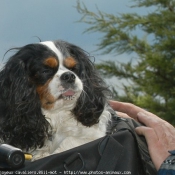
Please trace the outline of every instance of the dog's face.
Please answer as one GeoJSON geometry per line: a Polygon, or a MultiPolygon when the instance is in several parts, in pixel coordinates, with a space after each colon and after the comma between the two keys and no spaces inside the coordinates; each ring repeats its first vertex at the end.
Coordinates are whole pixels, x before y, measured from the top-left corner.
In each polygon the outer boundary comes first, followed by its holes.
{"type": "Polygon", "coordinates": [[[35,44],[30,44],[20,48],[17,48],[17,52],[9,59],[0,73],[0,143],[2,141],[24,149],[35,148],[39,146],[43,146],[45,140],[49,135],[48,131],[50,127],[43,113],[43,109],[50,112],[56,113],[60,110],[65,111],[71,111],[76,120],[86,126],[91,126],[97,123],[106,103],[106,94],[109,92],[104,83],[97,73],[96,70],[87,53],[79,47],[64,41],[57,40],[57,41],[42,42],[35,44]]]}
{"type": "Polygon", "coordinates": [[[32,73],[31,79],[37,84],[36,89],[36,90],[39,95],[41,102],[42,107],[46,110],[57,110],[55,109],[64,110],[70,110],[74,108],[77,100],[79,97],[83,89],[83,84],[80,78],[80,74],[78,76],[79,70],[78,60],[75,58],[71,56],[66,47],[66,45],[59,43],[57,43],[58,47],[52,42],[44,42],[37,46],[42,48],[46,50],[47,50],[48,54],[50,51],[50,53],[47,57],[41,58],[40,68],[39,69],[41,70],[35,69],[30,70],[35,72],[32,73]],[[61,53],[61,49],[65,51],[61,53]],[[46,80],[42,82],[42,79],[46,80]],[[41,82],[43,83],[38,83],[41,82]]]}

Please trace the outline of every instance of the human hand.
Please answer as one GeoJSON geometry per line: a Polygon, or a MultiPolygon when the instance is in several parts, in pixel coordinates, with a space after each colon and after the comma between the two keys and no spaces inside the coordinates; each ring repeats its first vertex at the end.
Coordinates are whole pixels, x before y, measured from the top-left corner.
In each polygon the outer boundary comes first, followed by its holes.
{"type": "Polygon", "coordinates": [[[124,117],[131,117],[136,120],[142,123],[147,126],[144,126],[138,127],[134,130],[136,130],[137,134],[146,136],[145,137],[148,145],[148,149],[152,160],[157,170],[158,170],[163,162],[170,154],[168,151],[173,150],[175,149],[175,128],[170,124],[164,120],[153,114],[141,108],[129,103],[125,103],[114,101],[110,101],[110,104],[113,109],[120,112],[119,115],[121,114],[124,117]],[[125,115],[122,114],[125,113],[125,115]]]}

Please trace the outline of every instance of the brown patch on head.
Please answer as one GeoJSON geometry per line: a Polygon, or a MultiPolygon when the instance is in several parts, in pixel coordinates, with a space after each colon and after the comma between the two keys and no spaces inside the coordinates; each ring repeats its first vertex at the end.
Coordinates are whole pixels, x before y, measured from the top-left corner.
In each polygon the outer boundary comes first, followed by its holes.
{"type": "Polygon", "coordinates": [[[71,68],[70,69],[75,67],[76,65],[77,64],[75,59],[71,57],[68,57],[64,59],[64,64],[67,68],[71,68]]]}
{"type": "Polygon", "coordinates": [[[44,64],[52,68],[56,68],[58,65],[58,60],[54,57],[51,57],[47,58],[44,62],[44,64]]]}
{"type": "Polygon", "coordinates": [[[36,90],[39,96],[41,103],[41,105],[43,108],[48,110],[54,107],[55,99],[50,93],[48,89],[48,87],[50,80],[48,80],[45,85],[39,86],[37,87],[36,90]]]}

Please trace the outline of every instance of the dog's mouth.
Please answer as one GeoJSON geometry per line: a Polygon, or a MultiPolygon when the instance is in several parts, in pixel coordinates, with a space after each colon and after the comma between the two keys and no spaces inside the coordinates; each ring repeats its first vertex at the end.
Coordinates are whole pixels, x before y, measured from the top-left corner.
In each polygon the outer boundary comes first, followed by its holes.
{"type": "Polygon", "coordinates": [[[66,91],[62,92],[62,93],[60,97],[61,97],[65,100],[73,100],[75,98],[76,94],[76,92],[72,89],[67,89],[66,91]]]}
{"type": "Polygon", "coordinates": [[[76,94],[75,90],[71,89],[73,88],[68,88],[66,89],[62,86],[61,86],[58,88],[61,94],[60,95],[58,98],[59,99],[69,100],[73,100],[75,98],[76,94]]]}

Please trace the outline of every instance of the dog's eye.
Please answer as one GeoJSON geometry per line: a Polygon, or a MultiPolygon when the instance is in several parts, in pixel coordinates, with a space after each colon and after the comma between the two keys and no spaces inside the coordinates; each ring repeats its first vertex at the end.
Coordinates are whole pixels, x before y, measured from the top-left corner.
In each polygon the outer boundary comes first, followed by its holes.
{"type": "Polygon", "coordinates": [[[46,69],[42,71],[42,74],[50,74],[52,71],[48,69],[46,69]]]}

